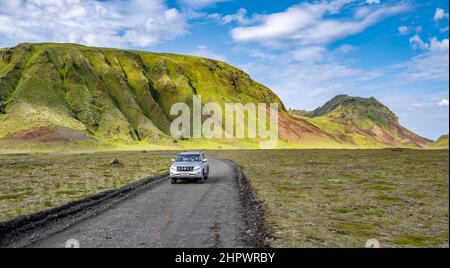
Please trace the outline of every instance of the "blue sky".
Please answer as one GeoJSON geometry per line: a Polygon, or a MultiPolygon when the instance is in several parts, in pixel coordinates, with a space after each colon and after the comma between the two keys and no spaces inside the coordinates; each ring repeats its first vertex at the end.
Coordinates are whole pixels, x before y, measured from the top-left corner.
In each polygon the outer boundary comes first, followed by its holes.
{"type": "Polygon", "coordinates": [[[367,97],[373,96],[389,106],[398,116],[403,125],[421,135],[434,139],[449,132],[449,43],[448,39],[449,23],[449,0],[418,1],[362,0],[308,1],[276,0],[109,0],[0,0],[0,47],[9,47],[21,42],[70,42],[94,46],[113,47],[198,55],[223,60],[248,72],[254,79],[270,88],[279,95],[287,107],[301,109],[314,109],[339,93],[367,97]]]}

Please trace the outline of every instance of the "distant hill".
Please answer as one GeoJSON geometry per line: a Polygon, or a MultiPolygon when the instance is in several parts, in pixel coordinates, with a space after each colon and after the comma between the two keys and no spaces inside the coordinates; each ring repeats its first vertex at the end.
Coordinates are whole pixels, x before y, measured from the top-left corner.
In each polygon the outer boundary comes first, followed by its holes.
{"type": "Polygon", "coordinates": [[[441,136],[438,140],[437,140],[430,145],[430,147],[435,148],[449,148],[449,134],[441,136]]]}
{"type": "Polygon", "coordinates": [[[379,143],[399,146],[426,147],[430,141],[413,133],[400,125],[398,121],[398,117],[387,107],[374,98],[367,98],[355,97],[344,95],[338,95],[320,107],[312,111],[301,111],[293,110],[291,113],[300,117],[315,125],[324,131],[340,140],[356,144],[379,143]]]}
{"type": "MultiPolygon", "coordinates": [[[[280,99],[268,88],[254,81],[244,72],[223,62],[192,56],[88,47],[71,44],[24,44],[11,48],[0,49],[0,147],[10,144],[59,142],[95,143],[123,145],[143,144],[182,148],[184,141],[175,141],[170,136],[170,125],[174,117],[169,114],[172,104],[180,102],[191,104],[193,95],[201,95],[203,103],[216,102],[222,106],[226,103],[279,103],[279,135],[282,146],[292,148],[337,148],[402,146],[413,147],[425,147],[429,142],[400,126],[396,116],[386,107],[373,98],[367,99],[340,95],[314,111],[289,114],[280,99]]],[[[228,139],[220,141],[191,140],[190,146],[202,148],[209,147],[218,148],[224,143],[235,148],[256,147],[253,141],[228,139]]]]}

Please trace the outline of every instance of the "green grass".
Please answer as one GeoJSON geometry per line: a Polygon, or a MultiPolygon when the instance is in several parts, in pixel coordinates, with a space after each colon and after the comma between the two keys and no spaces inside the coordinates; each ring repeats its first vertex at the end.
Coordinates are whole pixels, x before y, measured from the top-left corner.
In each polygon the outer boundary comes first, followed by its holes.
{"type": "Polygon", "coordinates": [[[394,240],[394,244],[398,246],[411,247],[421,247],[438,246],[444,242],[441,239],[424,234],[418,233],[406,233],[400,235],[394,240]]]}
{"type": "MultiPolygon", "coordinates": [[[[273,247],[363,247],[368,239],[378,239],[383,247],[448,247],[448,150],[411,150],[395,151],[387,150],[215,150],[207,152],[209,156],[232,159],[241,165],[259,199],[263,201],[267,211],[266,221],[272,225],[273,237],[269,242],[273,247]]],[[[0,155],[0,219],[4,220],[19,215],[38,211],[79,199],[97,192],[119,187],[147,176],[158,174],[167,170],[174,151],[150,151],[143,145],[141,151],[114,152],[44,153],[0,155]],[[118,158],[122,164],[115,166],[107,165],[112,158],[118,158]]]]}
{"type": "Polygon", "coordinates": [[[375,199],[379,200],[377,201],[388,202],[399,202],[404,201],[399,197],[390,195],[386,195],[383,194],[375,196],[375,199]]]}
{"type": "Polygon", "coordinates": [[[60,153],[42,154],[22,154],[8,155],[0,154],[0,221],[23,214],[35,212],[82,198],[104,190],[116,188],[121,186],[146,177],[166,172],[170,164],[171,152],[104,152],[69,154],[60,153]],[[112,166],[108,162],[114,158],[120,159],[121,164],[112,166]]]}
{"type": "Polygon", "coordinates": [[[353,221],[349,221],[348,219],[344,219],[343,222],[339,222],[335,224],[334,225],[338,234],[341,234],[353,237],[368,237],[376,235],[376,234],[372,229],[372,224],[368,223],[357,222],[353,221]]]}
{"type": "Polygon", "coordinates": [[[273,225],[273,238],[268,242],[275,247],[364,247],[367,239],[378,239],[383,247],[448,247],[449,176],[448,176],[449,150],[413,150],[393,151],[385,148],[384,150],[321,150],[215,151],[208,153],[218,157],[232,159],[242,166],[245,173],[260,200],[264,202],[267,212],[266,221],[273,225]]]}

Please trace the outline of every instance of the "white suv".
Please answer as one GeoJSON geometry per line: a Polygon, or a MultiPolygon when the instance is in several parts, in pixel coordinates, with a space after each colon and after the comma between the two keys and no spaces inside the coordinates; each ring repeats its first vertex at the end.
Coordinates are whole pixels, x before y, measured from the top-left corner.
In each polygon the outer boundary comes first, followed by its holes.
{"type": "Polygon", "coordinates": [[[202,152],[184,152],[177,155],[176,159],[172,159],[172,164],[170,168],[170,173],[171,183],[174,184],[179,180],[194,180],[198,182],[203,183],[208,179],[209,173],[209,165],[204,153],[202,152]]]}

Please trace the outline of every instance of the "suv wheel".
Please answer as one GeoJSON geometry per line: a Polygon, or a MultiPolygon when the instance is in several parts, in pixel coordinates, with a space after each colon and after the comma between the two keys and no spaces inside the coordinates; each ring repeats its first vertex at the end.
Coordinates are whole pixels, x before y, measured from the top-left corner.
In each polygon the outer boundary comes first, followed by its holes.
{"type": "Polygon", "coordinates": [[[171,180],[171,184],[176,184],[177,183],[177,179],[172,178],[171,180]]]}
{"type": "Polygon", "coordinates": [[[205,181],[205,177],[203,174],[202,178],[198,179],[198,183],[203,184],[205,181]]]}

